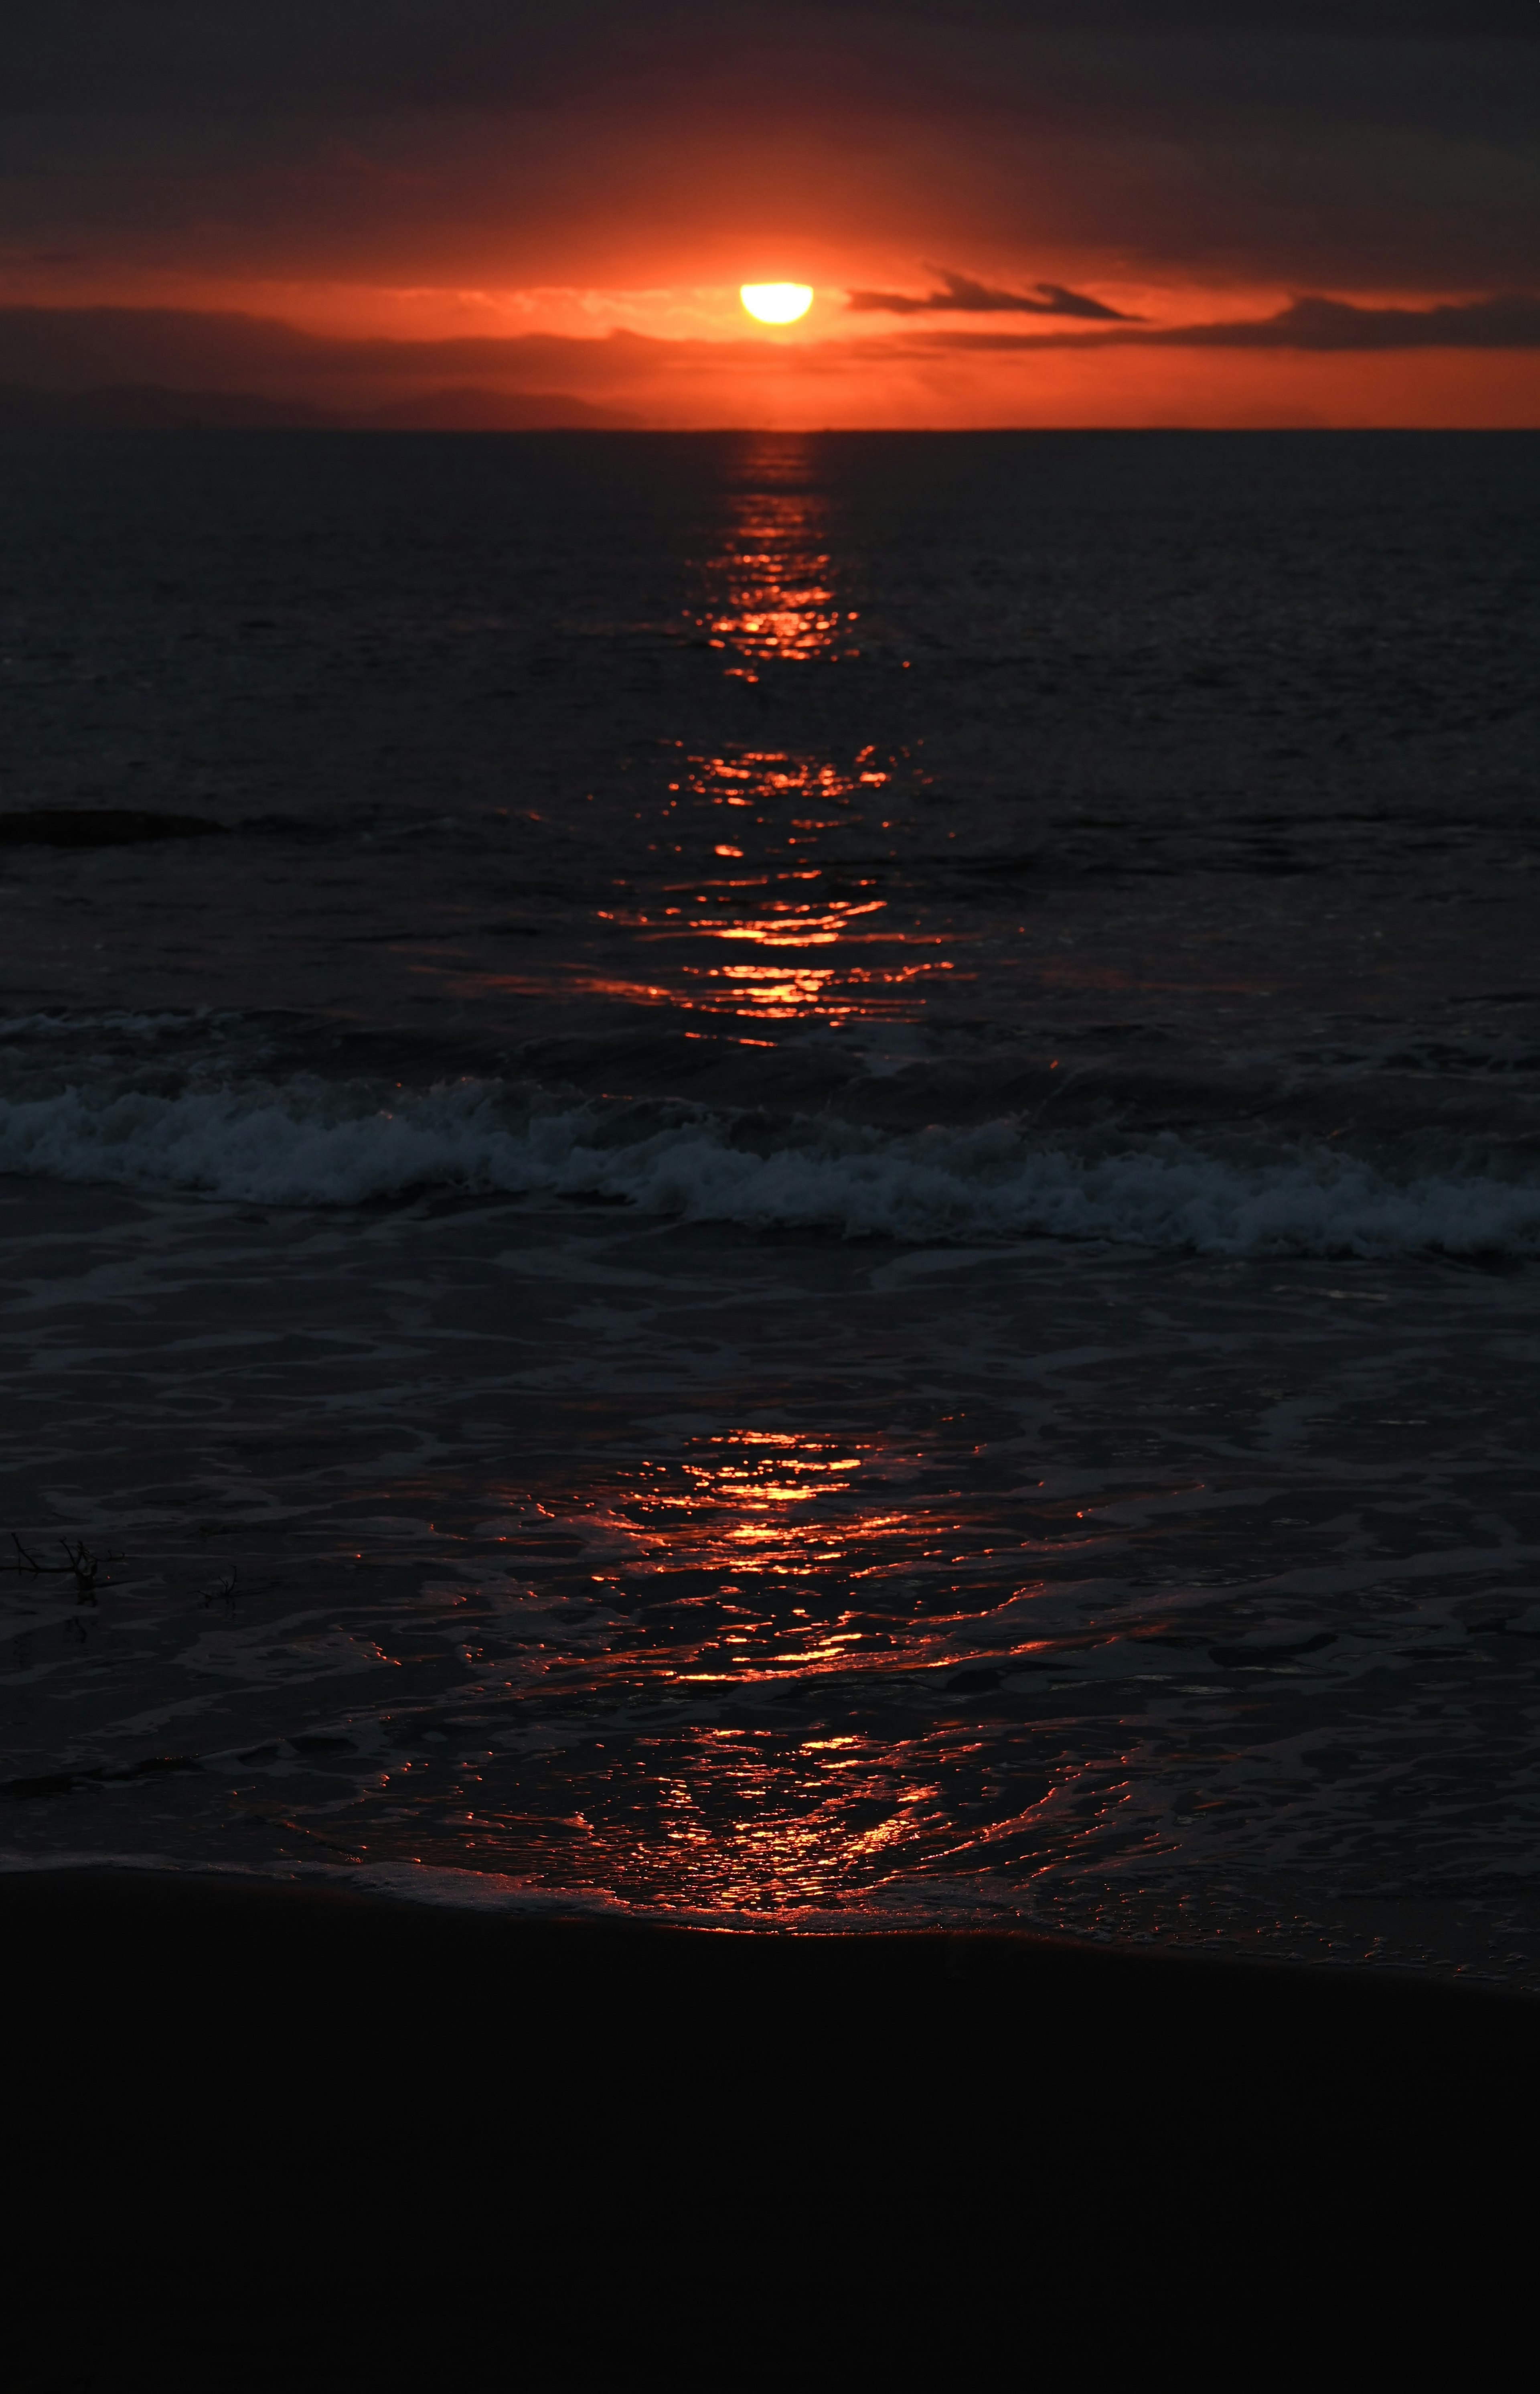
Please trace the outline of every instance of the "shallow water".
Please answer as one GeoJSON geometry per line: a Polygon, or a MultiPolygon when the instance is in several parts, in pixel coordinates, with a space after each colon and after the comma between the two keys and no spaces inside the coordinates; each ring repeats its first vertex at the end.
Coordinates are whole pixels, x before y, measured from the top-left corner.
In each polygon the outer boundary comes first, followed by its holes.
{"type": "Polygon", "coordinates": [[[1529,934],[1535,443],[1517,438],[109,441],[7,444],[8,809],[7,1027],[0,1105],[8,1484],[3,1526],[20,1532],[4,1676],[10,1859],[91,1855],[355,1875],[453,1900],[626,1905],[754,1924],[1008,1921],[1532,1977],[1540,1470],[1533,1407],[1540,1002],[1529,934]],[[219,836],[143,838],[154,812],[217,822],[219,836]]]}

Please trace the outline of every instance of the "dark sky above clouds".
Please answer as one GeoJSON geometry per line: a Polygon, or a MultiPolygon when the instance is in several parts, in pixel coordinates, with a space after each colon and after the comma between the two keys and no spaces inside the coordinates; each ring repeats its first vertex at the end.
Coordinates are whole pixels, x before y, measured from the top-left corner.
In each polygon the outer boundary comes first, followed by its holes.
{"type": "Polygon", "coordinates": [[[1532,278],[1540,267],[1540,7],[1532,0],[9,0],[0,89],[0,241],[156,256],[183,250],[235,271],[386,272],[483,275],[547,282],[704,270],[742,242],[957,258],[970,271],[1076,248],[1111,251],[1142,270],[1352,285],[1490,287],[1532,278]]]}
{"type": "Polygon", "coordinates": [[[348,288],[356,331],[369,313],[357,293],[664,292],[789,276],[831,295],[822,336],[1011,316],[1053,340],[1076,319],[1122,341],[1176,320],[1262,322],[1305,296],[1409,308],[1540,290],[1540,5],[1529,0],[9,0],[0,59],[0,304],[243,306],[323,324],[324,293],[348,288]]]}
{"type": "Polygon", "coordinates": [[[793,86],[809,65],[853,67],[883,105],[902,93],[915,54],[951,56],[956,79],[1023,37],[1159,40],[1176,52],[1193,40],[1264,45],[1283,39],[1365,40],[1392,50],[1413,42],[1533,42],[1535,11],[1521,0],[12,0],[7,14],[6,87],[13,106],[68,110],[84,103],[113,112],[165,107],[226,108],[571,104],[621,79],[696,90],[779,69],[793,86]]]}

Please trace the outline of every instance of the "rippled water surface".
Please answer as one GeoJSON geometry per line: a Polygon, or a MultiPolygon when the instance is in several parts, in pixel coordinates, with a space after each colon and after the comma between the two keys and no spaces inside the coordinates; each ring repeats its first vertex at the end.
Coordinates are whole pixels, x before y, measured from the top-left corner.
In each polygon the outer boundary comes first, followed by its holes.
{"type": "Polygon", "coordinates": [[[109,1852],[165,1864],[334,1872],[457,1900],[626,1905],[753,1925],[1003,1921],[1533,1978],[1540,1476],[1533,1410],[1540,992],[1532,963],[1535,444],[1519,437],[13,441],[4,450],[7,1006],[0,1082],[0,1249],[7,1292],[3,1842],[11,1861],[109,1852]]]}

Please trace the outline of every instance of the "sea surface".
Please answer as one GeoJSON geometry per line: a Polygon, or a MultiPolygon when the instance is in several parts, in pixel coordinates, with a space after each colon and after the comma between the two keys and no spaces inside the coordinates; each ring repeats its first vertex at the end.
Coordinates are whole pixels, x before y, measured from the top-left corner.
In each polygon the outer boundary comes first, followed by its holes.
{"type": "Polygon", "coordinates": [[[987,1924],[1540,1983],[1540,439],[1520,434],[966,436],[9,436],[0,442],[0,1860],[328,1876],[453,1902],[642,1912],[744,1929],[987,1924]]]}

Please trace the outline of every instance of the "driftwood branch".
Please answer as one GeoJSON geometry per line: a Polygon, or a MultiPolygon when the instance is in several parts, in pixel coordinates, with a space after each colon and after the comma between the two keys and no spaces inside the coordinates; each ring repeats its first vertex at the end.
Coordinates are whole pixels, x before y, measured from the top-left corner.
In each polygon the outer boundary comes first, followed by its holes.
{"type": "Polygon", "coordinates": [[[83,1540],[59,1539],[65,1560],[58,1565],[35,1556],[13,1532],[10,1536],[17,1559],[0,1562],[0,1572],[33,1578],[40,1576],[62,1576],[73,1579],[78,1602],[95,1605],[99,1577],[105,1565],[125,1559],[122,1555],[112,1553],[97,1557],[83,1540]]]}

